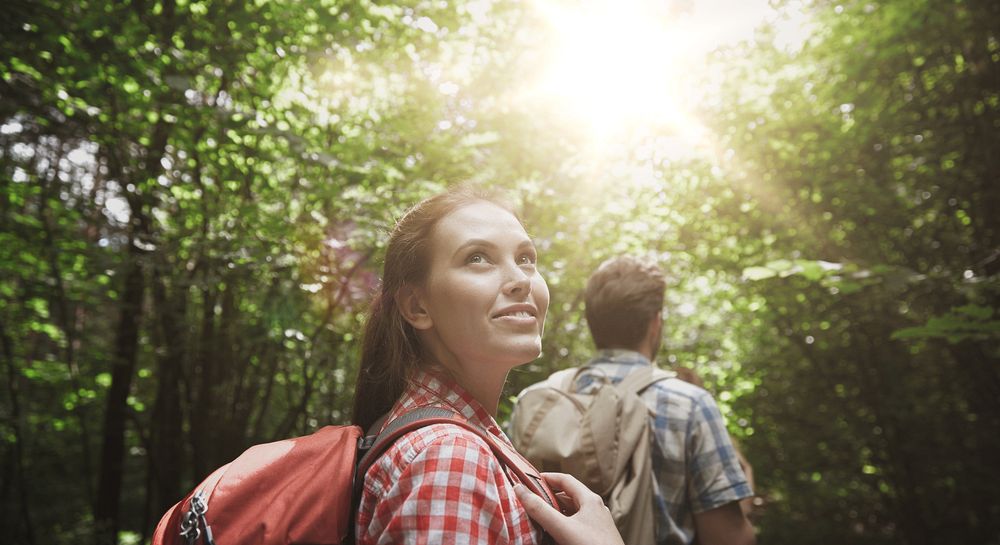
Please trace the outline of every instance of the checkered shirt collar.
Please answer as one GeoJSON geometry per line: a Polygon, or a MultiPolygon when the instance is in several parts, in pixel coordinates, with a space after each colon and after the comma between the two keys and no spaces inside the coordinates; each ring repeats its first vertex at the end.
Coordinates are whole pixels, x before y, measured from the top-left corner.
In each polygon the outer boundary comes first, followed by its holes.
{"type": "Polygon", "coordinates": [[[604,364],[612,363],[626,366],[651,365],[651,361],[642,354],[631,350],[623,349],[602,349],[597,352],[587,365],[604,364]]]}
{"type": "Polygon", "coordinates": [[[469,393],[450,377],[443,373],[425,370],[417,370],[409,380],[407,386],[393,412],[399,414],[416,407],[432,405],[437,406],[445,406],[454,410],[460,414],[470,422],[478,425],[486,430],[497,429],[497,425],[494,419],[484,407],[469,393]]]}

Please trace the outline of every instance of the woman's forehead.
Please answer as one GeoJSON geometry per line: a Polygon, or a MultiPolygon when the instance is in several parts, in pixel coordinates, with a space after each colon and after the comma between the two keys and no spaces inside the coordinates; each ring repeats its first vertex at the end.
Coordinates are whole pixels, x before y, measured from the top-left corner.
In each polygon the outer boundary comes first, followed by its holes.
{"type": "Polygon", "coordinates": [[[462,206],[454,210],[439,221],[435,231],[438,238],[447,240],[459,245],[466,238],[504,238],[513,237],[519,239],[528,239],[527,233],[516,217],[509,211],[493,203],[486,201],[476,201],[462,206]]]}

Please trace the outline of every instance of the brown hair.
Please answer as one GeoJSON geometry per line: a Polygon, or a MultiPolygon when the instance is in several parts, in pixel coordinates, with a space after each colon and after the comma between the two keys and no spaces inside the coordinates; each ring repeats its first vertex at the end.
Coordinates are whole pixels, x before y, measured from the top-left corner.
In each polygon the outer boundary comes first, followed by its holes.
{"type": "Polygon", "coordinates": [[[704,388],[704,382],[694,369],[687,367],[678,366],[673,368],[677,375],[677,378],[681,380],[702,388],[704,388]]]}
{"type": "Polygon", "coordinates": [[[396,295],[404,285],[419,285],[425,282],[430,265],[430,241],[434,228],[441,219],[463,206],[479,201],[490,202],[512,213],[511,208],[496,195],[464,186],[460,186],[426,199],[411,207],[398,221],[390,234],[385,255],[381,285],[370,304],[363,332],[359,370],[356,385],[352,421],[366,431],[377,419],[390,410],[404,390],[408,376],[421,361],[421,347],[415,330],[403,317],[396,305],[396,295]]]}
{"type": "Polygon", "coordinates": [[[634,349],[641,341],[649,324],[662,309],[666,284],[662,271],[655,265],[627,255],[610,259],[601,264],[589,279],[585,291],[585,308],[586,318],[597,349],[615,348],[634,349]]]}

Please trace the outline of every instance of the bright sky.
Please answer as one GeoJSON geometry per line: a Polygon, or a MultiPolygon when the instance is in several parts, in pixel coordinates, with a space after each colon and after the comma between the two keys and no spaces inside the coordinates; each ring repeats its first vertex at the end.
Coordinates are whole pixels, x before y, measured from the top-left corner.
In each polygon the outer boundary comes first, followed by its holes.
{"type": "MultiPolygon", "coordinates": [[[[801,10],[801,2],[791,2],[787,10],[778,13],[766,0],[633,0],[625,2],[613,0],[534,0],[534,6],[549,24],[551,35],[545,46],[545,58],[536,80],[528,82],[521,97],[558,114],[564,122],[580,128],[590,139],[595,148],[604,148],[627,133],[653,129],[659,134],[670,134],[693,147],[705,139],[704,129],[692,113],[706,91],[703,81],[706,56],[714,49],[753,39],[756,28],[770,21],[777,30],[776,45],[788,49],[799,48],[809,32],[808,20],[801,10]]],[[[689,156],[694,149],[678,152],[689,156]]]]}

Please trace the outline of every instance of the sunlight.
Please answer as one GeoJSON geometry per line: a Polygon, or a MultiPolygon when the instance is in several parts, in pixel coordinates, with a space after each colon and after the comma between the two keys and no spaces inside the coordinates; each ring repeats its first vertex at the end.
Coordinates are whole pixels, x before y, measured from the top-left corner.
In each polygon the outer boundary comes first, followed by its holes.
{"type": "Polygon", "coordinates": [[[556,104],[564,115],[580,120],[594,136],[612,136],[622,130],[648,124],[664,125],[685,135],[695,136],[700,126],[688,113],[688,98],[683,88],[684,54],[693,38],[688,29],[673,27],[665,13],[658,13],[651,4],[641,2],[620,4],[611,1],[571,7],[556,3],[541,1],[536,6],[554,31],[543,69],[533,90],[538,98],[556,104]]]}
{"type": "Polygon", "coordinates": [[[638,131],[670,136],[686,145],[680,146],[679,155],[690,155],[707,140],[707,132],[694,113],[704,95],[706,56],[717,47],[753,39],[755,28],[768,21],[776,27],[781,47],[799,47],[807,34],[803,18],[788,15],[802,6],[794,5],[780,13],[772,8],[767,0],[702,0],[695,2],[638,0],[624,3],[607,0],[572,2],[564,0],[535,0],[533,6],[550,30],[537,77],[528,84],[523,97],[554,112],[565,122],[578,128],[596,148],[638,131]]]}

